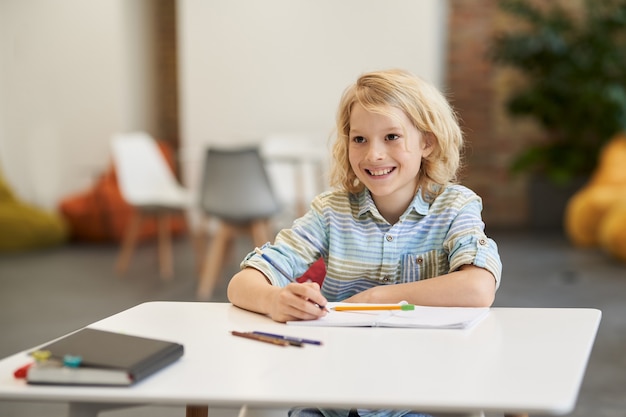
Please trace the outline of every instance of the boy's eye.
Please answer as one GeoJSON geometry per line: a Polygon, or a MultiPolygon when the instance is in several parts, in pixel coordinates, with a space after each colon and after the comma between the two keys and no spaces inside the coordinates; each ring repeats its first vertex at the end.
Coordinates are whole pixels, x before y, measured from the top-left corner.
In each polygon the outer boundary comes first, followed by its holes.
{"type": "Polygon", "coordinates": [[[351,140],[356,143],[363,143],[365,142],[365,138],[361,136],[356,136],[351,140]]]}
{"type": "Polygon", "coordinates": [[[396,134],[389,134],[384,138],[388,141],[392,141],[396,140],[400,138],[400,136],[396,134]]]}

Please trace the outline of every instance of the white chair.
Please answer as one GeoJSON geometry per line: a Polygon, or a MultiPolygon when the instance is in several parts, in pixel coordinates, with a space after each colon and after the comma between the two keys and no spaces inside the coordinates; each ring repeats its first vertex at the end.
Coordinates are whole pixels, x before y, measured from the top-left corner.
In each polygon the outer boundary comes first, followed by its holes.
{"type": "Polygon", "coordinates": [[[308,209],[310,201],[318,194],[326,189],[325,173],[327,169],[329,152],[323,140],[323,134],[303,133],[286,133],[282,134],[272,134],[263,139],[260,148],[261,155],[267,163],[269,177],[277,184],[281,184],[281,188],[277,189],[279,193],[278,197],[287,205],[294,207],[293,216],[286,222],[289,226],[293,218],[302,216],[308,209]]]}
{"type": "Polygon", "coordinates": [[[160,272],[162,279],[170,279],[173,275],[170,221],[170,214],[183,212],[191,206],[191,198],[189,192],[179,184],[158,145],[151,136],[143,132],[116,134],[111,141],[113,161],[121,193],[125,201],[135,209],[134,215],[126,228],[122,243],[122,247],[116,265],[116,269],[120,274],[126,271],[136,244],[141,224],[146,216],[156,216],[158,227],[158,239],[160,272]]]}

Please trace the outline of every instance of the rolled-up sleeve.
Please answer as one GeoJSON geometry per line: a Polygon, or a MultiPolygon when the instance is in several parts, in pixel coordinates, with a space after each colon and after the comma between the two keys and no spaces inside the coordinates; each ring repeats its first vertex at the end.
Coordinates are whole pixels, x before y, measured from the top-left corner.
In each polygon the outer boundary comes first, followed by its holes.
{"type": "MultiPolygon", "coordinates": [[[[274,268],[264,259],[254,251],[252,251],[244,258],[240,265],[240,269],[249,268],[253,268],[263,273],[272,285],[282,287],[286,286],[290,281],[274,268]]],[[[260,249],[266,250],[270,246],[268,242],[260,249]]],[[[272,260],[281,266],[279,259],[274,259],[272,260]]],[[[287,268],[287,264],[282,267],[287,268]]]]}
{"type": "Polygon", "coordinates": [[[478,198],[470,202],[460,211],[452,224],[444,245],[448,249],[449,257],[450,271],[458,270],[461,266],[470,264],[488,270],[494,277],[496,281],[496,288],[499,287],[502,273],[502,265],[496,242],[484,233],[484,224],[480,215],[482,208],[481,200],[478,198]]]}
{"type": "Polygon", "coordinates": [[[261,247],[265,256],[269,257],[281,270],[288,274],[289,278],[285,276],[265,259],[254,251],[250,252],[240,264],[241,269],[249,267],[256,269],[265,275],[272,285],[283,287],[299,277],[307,271],[311,264],[321,256],[326,246],[326,232],[324,227],[321,212],[324,205],[318,196],[312,204],[312,209],[302,217],[296,220],[291,228],[280,230],[273,244],[267,243],[261,247]]]}

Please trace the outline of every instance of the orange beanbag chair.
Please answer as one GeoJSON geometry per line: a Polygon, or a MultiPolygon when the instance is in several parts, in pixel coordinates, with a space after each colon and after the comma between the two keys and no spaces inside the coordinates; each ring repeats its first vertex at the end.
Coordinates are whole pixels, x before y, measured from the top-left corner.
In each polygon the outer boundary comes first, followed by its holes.
{"type": "MultiPolygon", "coordinates": [[[[135,209],[124,201],[118,185],[114,166],[112,164],[107,171],[98,179],[91,189],[64,198],[59,205],[59,210],[69,225],[71,238],[76,241],[93,242],[120,242],[135,209]]],[[[157,233],[157,226],[156,219],[148,219],[142,223],[137,240],[144,240],[154,238],[157,233]]],[[[173,215],[170,222],[172,235],[185,234],[187,229],[184,214],[173,215]]],[[[156,141],[173,171],[174,167],[174,155],[172,150],[164,141],[156,141]]]]}

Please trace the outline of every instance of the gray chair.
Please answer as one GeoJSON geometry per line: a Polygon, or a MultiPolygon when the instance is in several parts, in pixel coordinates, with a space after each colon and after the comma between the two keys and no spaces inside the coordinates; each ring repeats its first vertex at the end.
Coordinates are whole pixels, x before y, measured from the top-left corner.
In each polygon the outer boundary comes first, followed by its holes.
{"type": "Polygon", "coordinates": [[[238,234],[245,233],[250,235],[255,246],[260,246],[274,238],[270,221],[280,210],[280,205],[274,193],[258,148],[252,147],[233,149],[220,149],[211,147],[206,150],[200,192],[199,204],[204,220],[211,219],[217,220],[218,226],[202,262],[197,293],[197,297],[204,300],[209,299],[220,276],[224,260],[229,253],[233,238],[238,234]]]}

